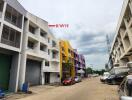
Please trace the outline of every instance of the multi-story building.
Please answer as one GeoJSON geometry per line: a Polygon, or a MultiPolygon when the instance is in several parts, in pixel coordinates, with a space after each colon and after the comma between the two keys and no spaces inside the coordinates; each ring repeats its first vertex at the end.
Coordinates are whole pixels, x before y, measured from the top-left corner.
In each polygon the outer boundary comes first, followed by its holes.
{"type": "Polygon", "coordinates": [[[79,76],[84,77],[85,75],[86,65],[85,64],[85,60],[84,56],[78,53],[76,49],[74,49],[74,64],[75,68],[76,76],[79,76]]]}
{"type": "Polygon", "coordinates": [[[60,77],[61,79],[69,77],[75,77],[75,73],[74,58],[74,51],[69,42],[65,40],[60,40],[60,77]]]}
{"type": "Polygon", "coordinates": [[[59,68],[59,47],[58,43],[54,37],[50,32],[48,28],[48,22],[44,21],[44,20],[37,17],[29,13],[27,13],[27,16],[26,16],[24,21],[25,25],[23,39],[22,58],[21,62],[20,75],[19,82],[21,87],[24,82],[28,82],[31,84],[29,85],[34,85],[47,84],[55,82],[59,82],[59,76],[58,76],[60,71],[59,68]]]}
{"type": "Polygon", "coordinates": [[[117,26],[116,33],[112,46],[109,58],[110,65],[112,66],[117,65],[122,65],[120,66],[126,65],[127,62],[132,61],[132,0],[124,0],[124,1],[121,13],[119,19],[118,25],[117,26]]]}
{"type": "Polygon", "coordinates": [[[46,84],[48,83],[59,82],[59,74],[60,70],[59,57],[59,43],[55,38],[50,32],[48,28],[48,22],[47,22],[40,18],[30,13],[23,8],[17,0],[0,0],[0,88],[7,90],[13,91],[17,91],[18,90],[18,86],[19,84],[19,89],[22,87],[23,83],[28,82],[32,85],[46,84]]]}
{"type": "Polygon", "coordinates": [[[24,16],[26,13],[25,9],[15,0],[0,0],[0,88],[5,89],[3,90],[17,91],[18,81],[19,76],[19,72],[21,57],[22,40],[24,27],[24,16]]]}

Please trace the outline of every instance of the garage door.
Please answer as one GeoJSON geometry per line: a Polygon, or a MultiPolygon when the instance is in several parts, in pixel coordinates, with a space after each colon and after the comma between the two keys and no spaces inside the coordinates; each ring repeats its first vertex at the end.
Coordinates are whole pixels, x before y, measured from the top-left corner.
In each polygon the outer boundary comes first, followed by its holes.
{"type": "Polygon", "coordinates": [[[41,62],[36,61],[32,60],[27,60],[26,69],[26,71],[25,82],[29,82],[31,86],[32,85],[39,85],[40,83],[41,67],[41,62]]]}
{"type": "Polygon", "coordinates": [[[5,89],[3,90],[8,90],[9,81],[10,77],[10,73],[11,63],[11,56],[6,55],[4,54],[0,54],[0,88],[5,89]]]}

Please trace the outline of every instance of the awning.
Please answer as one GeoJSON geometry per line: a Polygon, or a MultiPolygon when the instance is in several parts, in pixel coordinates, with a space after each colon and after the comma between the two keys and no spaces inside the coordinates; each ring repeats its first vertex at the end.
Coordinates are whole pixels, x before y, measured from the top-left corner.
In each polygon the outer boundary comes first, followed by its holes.
{"type": "Polygon", "coordinates": [[[83,69],[80,69],[80,71],[79,69],[77,73],[85,73],[83,69]]]}

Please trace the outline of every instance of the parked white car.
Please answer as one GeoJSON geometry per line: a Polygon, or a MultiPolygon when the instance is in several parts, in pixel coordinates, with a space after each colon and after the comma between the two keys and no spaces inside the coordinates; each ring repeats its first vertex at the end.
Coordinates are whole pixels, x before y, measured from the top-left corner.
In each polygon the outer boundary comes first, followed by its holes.
{"type": "Polygon", "coordinates": [[[103,76],[101,76],[100,81],[102,82],[106,82],[106,79],[109,77],[110,73],[108,72],[104,72],[103,76]]]}
{"type": "Polygon", "coordinates": [[[132,100],[132,97],[123,96],[122,95],[121,100],[132,100]]]}
{"type": "Polygon", "coordinates": [[[76,76],[75,79],[76,84],[77,83],[82,81],[82,78],[80,76],[76,76]]]}

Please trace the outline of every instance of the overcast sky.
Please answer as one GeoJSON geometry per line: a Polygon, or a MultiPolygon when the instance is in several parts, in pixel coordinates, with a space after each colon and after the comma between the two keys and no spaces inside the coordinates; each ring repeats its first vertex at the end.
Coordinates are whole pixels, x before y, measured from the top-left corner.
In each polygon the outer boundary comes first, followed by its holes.
{"type": "Polygon", "coordinates": [[[114,34],[115,36],[115,31],[118,20],[121,10],[123,2],[123,0],[18,0],[28,11],[49,22],[49,24],[69,24],[69,28],[62,28],[64,29],[57,28],[53,28],[53,33],[57,38],[62,39],[68,39],[71,43],[71,44],[74,48],[78,49],[79,52],[85,55],[87,66],[91,66],[91,65],[96,69],[100,69],[104,68],[106,61],[107,63],[108,58],[106,40],[106,35],[107,33],[112,41],[114,34]]]}

